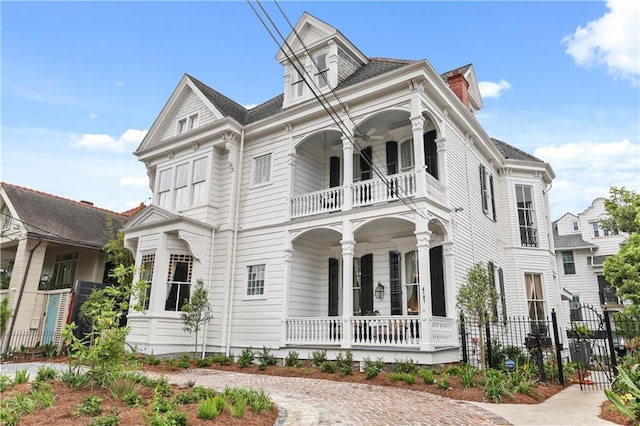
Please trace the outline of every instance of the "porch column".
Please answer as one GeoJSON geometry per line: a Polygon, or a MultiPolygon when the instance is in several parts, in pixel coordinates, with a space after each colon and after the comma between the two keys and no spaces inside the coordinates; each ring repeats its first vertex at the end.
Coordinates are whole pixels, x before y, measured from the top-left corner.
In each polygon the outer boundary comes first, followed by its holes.
{"type": "Polygon", "coordinates": [[[414,165],[416,184],[416,197],[418,198],[426,196],[425,181],[425,174],[426,172],[423,136],[424,132],[424,124],[425,120],[421,113],[420,100],[416,95],[411,100],[411,112],[412,116],[410,118],[412,127],[414,158],[414,165]]]}
{"type": "Polygon", "coordinates": [[[294,142],[292,138],[290,138],[290,152],[288,155],[288,161],[287,163],[289,171],[289,175],[287,192],[288,196],[287,201],[288,205],[287,214],[287,219],[290,220],[292,216],[292,210],[293,208],[292,201],[295,195],[293,191],[294,186],[295,172],[295,164],[297,156],[294,145],[294,142]]]}
{"type": "Polygon", "coordinates": [[[454,260],[454,252],[453,250],[454,244],[451,240],[443,243],[444,276],[446,297],[446,310],[448,318],[456,319],[456,312],[455,305],[456,307],[455,293],[454,260]]]}
{"type": "Polygon", "coordinates": [[[342,250],[343,271],[342,278],[342,288],[343,292],[342,303],[342,337],[341,348],[350,348],[352,343],[352,338],[351,319],[353,315],[353,262],[355,242],[353,238],[353,234],[351,222],[347,220],[343,222],[343,239],[341,240],[342,250]]]}
{"type": "Polygon", "coordinates": [[[351,137],[347,135],[342,135],[343,151],[343,203],[342,210],[345,211],[352,209],[352,193],[351,189],[353,182],[353,154],[354,150],[351,137]]]}
{"type": "Polygon", "coordinates": [[[284,347],[287,341],[287,322],[289,315],[289,309],[288,298],[290,290],[290,285],[291,269],[294,251],[290,241],[284,251],[284,284],[283,305],[281,321],[282,327],[282,331],[281,346],[284,347]]]}
{"type": "Polygon", "coordinates": [[[417,216],[415,233],[417,241],[417,249],[419,276],[419,284],[421,300],[420,303],[420,322],[421,326],[420,341],[420,349],[429,351],[434,349],[431,336],[432,334],[431,329],[432,309],[430,271],[430,260],[429,256],[430,240],[431,233],[428,229],[428,221],[424,218],[417,216]]]}
{"type": "MultiPolygon", "coordinates": [[[[439,175],[438,179],[443,186],[447,189],[447,151],[446,140],[443,136],[435,140],[437,147],[437,157],[439,175]]],[[[445,191],[445,197],[444,204],[448,206],[448,195],[449,191],[445,191]]]]}

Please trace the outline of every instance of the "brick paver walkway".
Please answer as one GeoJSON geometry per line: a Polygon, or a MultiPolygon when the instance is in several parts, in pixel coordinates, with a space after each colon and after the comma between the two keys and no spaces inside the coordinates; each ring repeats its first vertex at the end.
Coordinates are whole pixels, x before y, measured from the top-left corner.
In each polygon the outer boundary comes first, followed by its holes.
{"type": "Polygon", "coordinates": [[[470,403],[448,399],[429,393],[396,388],[353,383],[311,379],[248,374],[206,369],[195,369],[176,374],[168,374],[167,378],[172,383],[182,384],[193,380],[196,384],[222,391],[226,386],[263,389],[270,394],[274,402],[287,411],[286,425],[304,426],[311,425],[502,425],[509,425],[505,419],[470,403]]]}

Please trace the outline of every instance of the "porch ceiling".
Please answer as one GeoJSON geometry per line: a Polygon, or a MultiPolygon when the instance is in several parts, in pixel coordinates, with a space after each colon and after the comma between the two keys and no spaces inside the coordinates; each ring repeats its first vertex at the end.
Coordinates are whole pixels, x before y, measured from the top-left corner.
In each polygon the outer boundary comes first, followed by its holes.
{"type": "Polygon", "coordinates": [[[390,238],[413,237],[414,235],[415,227],[413,223],[408,221],[396,218],[381,218],[372,221],[364,225],[355,232],[355,240],[369,240],[381,238],[390,238]]]}

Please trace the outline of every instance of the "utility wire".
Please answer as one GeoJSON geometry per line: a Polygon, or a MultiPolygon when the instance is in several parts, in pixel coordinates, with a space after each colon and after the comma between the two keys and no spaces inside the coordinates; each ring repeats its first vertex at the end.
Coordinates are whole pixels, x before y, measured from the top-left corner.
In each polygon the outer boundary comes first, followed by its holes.
{"type": "MultiPolygon", "coordinates": [[[[358,143],[351,135],[350,129],[346,126],[338,113],[322,91],[318,86],[315,80],[306,70],[300,59],[295,53],[289,44],[259,0],[257,2],[263,12],[282,40],[282,44],[278,41],[258,12],[248,0],[249,5],[273,40],[281,49],[287,59],[298,73],[315,98],[320,104],[338,128],[347,138],[347,139],[358,152],[362,151],[362,147],[358,143]],[[289,52],[282,48],[282,45],[286,46],[289,52]]],[[[429,218],[423,214],[412,199],[407,197],[404,189],[391,183],[385,174],[381,172],[371,159],[366,156],[360,155],[376,175],[387,188],[395,193],[402,202],[411,210],[422,217],[428,220],[429,218]]],[[[316,69],[319,69],[318,65],[303,40],[295,29],[278,3],[274,2],[300,42],[316,69]]],[[[357,133],[362,134],[349,112],[347,107],[342,102],[337,94],[326,79],[325,74],[318,73],[324,80],[335,99],[340,105],[345,113],[354,125],[357,133]]]]}

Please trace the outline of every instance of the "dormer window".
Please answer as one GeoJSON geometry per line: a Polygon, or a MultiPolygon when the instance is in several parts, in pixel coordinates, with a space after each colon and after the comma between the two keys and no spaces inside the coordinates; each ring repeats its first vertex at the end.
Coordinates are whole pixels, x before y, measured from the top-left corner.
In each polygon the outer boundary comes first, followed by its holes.
{"type": "Polygon", "coordinates": [[[323,53],[316,57],[316,63],[318,70],[316,76],[317,80],[317,84],[319,88],[323,88],[327,86],[328,78],[327,53],[323,53]]]}
{"type": "Polygon", "coordinates": [[[187,120],[185,117],[184,119],[178,120],[177,131],[178,134],[181,134],[186,131],[187,121],[187,120]]]}
{"type": "Polygon", "coordinates": [[[304,79],[303,79],[301,74],[294,68],[293,69],[293,80],[292,84],[293,88],[293,98],[297,98],[301,97],[304,93],[304,79]]]}

